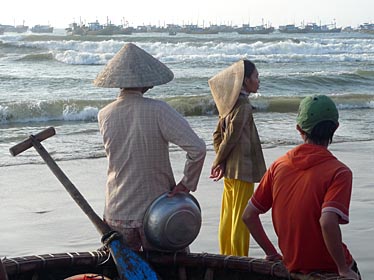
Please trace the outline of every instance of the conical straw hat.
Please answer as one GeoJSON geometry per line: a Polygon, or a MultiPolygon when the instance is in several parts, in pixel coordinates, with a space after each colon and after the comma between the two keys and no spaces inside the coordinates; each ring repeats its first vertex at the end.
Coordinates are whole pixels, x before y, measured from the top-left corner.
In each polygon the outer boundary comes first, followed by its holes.
{"type": "Polygon", "coordinates": [[[211,91],[214,100],[218,110],[220,117],[224,118],[228,115],[233,108],[237,100],[240,93],[243,82],[244,76],[244,61],[240,60],[229,67],[220,72],[214,76],[208,81],[211,91]]]}
{"type": "Polygon", "coordinates": [[[101,87],[114,88],[125,88],[146,87],[150,87],[167,83],[173,79],[174,75],[172,71],[164,64],[142,49],[131,43],[126,43],[121,49],[108,63],[94,81],[94,85],[101,87]]]}

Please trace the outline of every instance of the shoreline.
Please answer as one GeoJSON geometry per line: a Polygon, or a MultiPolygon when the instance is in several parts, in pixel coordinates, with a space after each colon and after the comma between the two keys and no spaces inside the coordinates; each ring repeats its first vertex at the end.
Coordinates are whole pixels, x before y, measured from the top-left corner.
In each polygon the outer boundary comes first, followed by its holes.
{"type": "MultiPolygon", "coordinates": [[[[2,190],[0,194],[0,200],[2,204],[2,213],[0,222],[2,226],[2,238],[0,242],[1,252],[0,257],[6,256],[10,257],[48,253],[94,250],[101,247],[99,235],[94,227],[79,207],[75,203],[61,184],[44,163],[23,165],[0,167],[0,174],[2,190]]],[[[372,156],[374,152],[374,141],[346,143],[332,143],[329,149],[340,160],[350,167],[353,173],[353,188],[350,212],[350,224],[342,226],[343,240],[358,263],[361,272],[364,278],[374,273],[374,269],[371,265],[374,261],[374,257],[368,253],[374,249],[371,241],[374,233],[374,220],[370,217],[374,216],[374,184],[372,173],[372,156]]],[[[219,253],[218,244],[218,227],[223,181],[213,182],[209,177],[210,166],[214,158],[214,151],[208,151],[200,181],[196,192],[192,193],[199,201],[202,211],[202,226],[199,234],[195,241],[190,245],[191,252],[200,252],[219,253]]],[[[65,174],[79,190],[98,215],[102,217],[107,163],[106,158],[64,161],[57,162],[65,174]]],[[[170,155],[176,181],[180,180],[184,165],[185,154],[181,152],[171,152],[170,155]]],[[[294,146],[278,146],[263,149],[267,167],[278,157],[294,146]]],[[[261,216],[265,228],[274,243],[276,240],[271,221],[270,212],[261,216]]],[[[263,258],[263,252],[252,239],[250,245],[250,257],[263,258]]]]}

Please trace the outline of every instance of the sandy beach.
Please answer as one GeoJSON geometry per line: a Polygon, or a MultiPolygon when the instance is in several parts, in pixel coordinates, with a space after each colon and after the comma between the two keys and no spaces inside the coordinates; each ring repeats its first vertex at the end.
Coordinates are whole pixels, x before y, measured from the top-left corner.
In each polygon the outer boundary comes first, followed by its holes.
{"type": "MultiPolygon", "coordinates": [[[[70,197],[63,187],[46,165],[34,164],[27,165],[0,167],[1,188],[0,199],[2,208],[0,218],[2,232],[0,242],[0,257],[78,251],[94,250],[101,246],[99,234],[85,215],[70,197]]],[[[353,189],[349,224],[342,226],[343,239],[357,261],[364,278],[369,279],[369,275],[374,274],[374,269],[372,265],[374,258],[371,254],[374,248],[372,237],[374,233],[374,186],[372,168],[372,156],[374,152],[374,143],[370,141],[350,143],[333,143],[330,148],[336,156],[352,169],[354,176],[354,185],[353,189]]],[[[203,223],[199,236],[191,245],[191,252],[201,252],[218,253],[217,233],[222,189],[223,182],[214,182],[209,179],[209,171],[214,155],[213,151],[209,151],[206,159],[204,168],[197,191],[193,194],[198,200],[202,209],[203,223]]],[[[62,169],[87,200],[95,211],[101,216],[103,209],[104,188],[106,177],[106,158],[64,161],[58,163],[62,169]]],[[[292,146],[282,146],[264,149],[267,166],[276,158],[286,152],[292,146]]],[[[173,152],[171,156],[176,179],[178,180],[183,169],[184,153],[173,152]]],[[[250,257],[263,257],[263,253],[255,242],[251,242],[250,251],[250,257]]],[[[275,242],[270,216],[267,214],[262,216],[267,230],[275,242]]],[[[26,153],[36,153],[34,150],[26,153]]]]}

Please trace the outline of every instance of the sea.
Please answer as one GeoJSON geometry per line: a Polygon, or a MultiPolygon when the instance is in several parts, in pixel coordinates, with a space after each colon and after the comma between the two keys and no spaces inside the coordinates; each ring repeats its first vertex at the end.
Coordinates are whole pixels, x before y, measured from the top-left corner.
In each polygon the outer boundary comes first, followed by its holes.
{"type": "MultiPolygon", "coordinates": [[[[251,103],[256,108],[254,116],[264,149],[276,145],[286,145],[300,143],[300,138],[295,129],[295,119],[299,102],[303,97],[314,94],[324,94],[330,96],[339,108],[341,125],[334,138],[336,142],[356,142],[374,139],[374,38],[373,34],[349,33],[312,34],[287,34],[275,33],[264,35],[240,35],[236,33],[225,33],[202,35],[178,34],[172,37],[167,33],[136,33],[120,36],[66,36],[64,30],[57,30],[52,34],[44,35],[29,33],[0,35],[0,166],[6,166],[41,162],[37,155],[30,153],[16,159],[9,155],[9,148],[31,135],[51,126],[55,127],[57,135],[44,143],[54,151],[57,160],[66,160],[105,157],[97,122],[97,112],[117,97],[119,90],[95,87],[92,82],[104,66],[125,43],[132,42],[163,62],[174,72],[175,78],[166,85],[156,86],[144,95],[150,98],[164,100],[187,118],[192,127],[206,142],[208,149],[212,149],[212,133],[217,123],[217,113],[207,81],[217,73],[243,57],[253,61],[257,66],[260,77],[260,88],[257,94],[251,96],[251,103]]],[[[179,149],[171,146],[172,151],[179,149]]]]}
{"type": "MultiPolygon", "coordinates": [[[[308,95],[323,94],[330,96],[336,102],[340,115],[340,125],[334,137],[335,150],[355,167],[355,180],[359,184],[353,195],[352,214],[354,219],[344,231],[345,237],[355,245],[352,249],[365,275],[372,275],[373,251],[372,243],[374,200],[371,160],[373,151],[374,129],[374,35],[361,33],[293,34],[240,35],[236,33],[201,34],[135,33],[129,35],[105,36],[67,36],[64,29],[55,29],[53,34],[9,33],[0,36],[0,177],[1,229],[0,256],[8,256],[88,249],[100,243],[95,230],[86,225],[80,211],[74,209],[70,198],[65,198],[67,192],[53,185],[59,183],[45,175],[42,159],[32,148],[13,158],[8,151],[11,147],[49,127],[55,127],[56,135],[41,142],[52,156],[69,174],[97,209],[102,209],[106,171],[104,150],[97,122],[98,111],[117,97],[120,90],[95,87],[93,81],[104,66],[124,44],[131,42],[142,48],[167,65],[174,72],[175,78],[165,85],[157,86],[147,92],[144,96],[165,101],[185,117],[196,132],[206,143],[209,154],[213,154],[212,135],[219,117],[208,85],[208,79],[238,60],[245,58],[256,63],[260,78],[260,90],[249,97],[254,109],[254,117],[265,154],[272,155],[279,147],[288,148],[301,143],[295,121],[300,100],[308,95]]],[[[197,195],[204,211],[203,233],[194,249],[215,252],[219,249],[216,239],[222,183],[210,183],[208,171],[212,160],[211,156],[207,160],[197,195]]],[[[170,155],[178,162],[177,173],[182,175],[184,154],[177,146],[170,145],[170,155]]],[[[250,250],[261,257],[261,250],[253,242],[250,250]]],[[[270,217],[265,226],[271,227],[270,217]]]]}

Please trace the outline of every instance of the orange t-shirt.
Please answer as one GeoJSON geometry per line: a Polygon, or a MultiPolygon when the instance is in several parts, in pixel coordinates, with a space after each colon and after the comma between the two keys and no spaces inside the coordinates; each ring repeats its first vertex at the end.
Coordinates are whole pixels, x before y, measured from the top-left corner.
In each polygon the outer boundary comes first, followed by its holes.
{"type": "MultiPolygon", "coordinates": [[[[352,185],[352,172],[348,167],[334,157],[329,150],[321,146],[309,144],[302,144],[291,150],[272,164],[262,179],[251,200],[252,205],[264,214],[272,207],[272,217],[275,231],[278,237],[278,243],[283,256],[283,261],[289,271],[299,271],[305,273],[316,271],[328,271],[337,272],[337,268],[325,245],[319,222],[322,212],[327,211],[338,213],[341,223],[349,223],[349,207],[352,185]]],[[[352,257],[346,246],[342,244],[346,257],[347,264],[352,263],[352,257]]]]}

